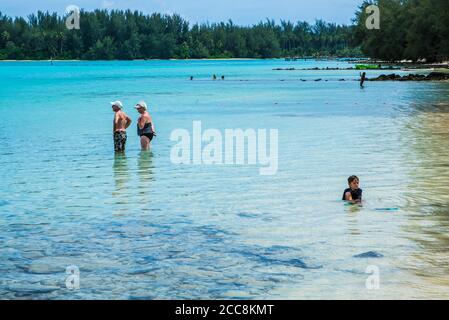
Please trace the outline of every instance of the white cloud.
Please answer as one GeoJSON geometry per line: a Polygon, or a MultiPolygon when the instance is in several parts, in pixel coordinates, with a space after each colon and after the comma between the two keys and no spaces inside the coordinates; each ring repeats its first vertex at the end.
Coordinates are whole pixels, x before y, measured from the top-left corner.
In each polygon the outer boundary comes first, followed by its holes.
{"type": "Polygon", "coordinates": [[[115,3],[114,2],[114,1],[103,0],[102,4],[102,8],[105,9],[109,9],[113,7],[115,3]]]}

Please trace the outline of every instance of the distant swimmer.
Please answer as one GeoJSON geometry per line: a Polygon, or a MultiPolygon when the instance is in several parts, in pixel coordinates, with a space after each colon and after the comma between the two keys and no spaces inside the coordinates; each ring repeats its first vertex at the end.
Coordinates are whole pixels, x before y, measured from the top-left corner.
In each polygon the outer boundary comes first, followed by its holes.
{"type": "Polygon", "coordinates": [[[221,80],[225,80],[225,76],[223,74],[221,77],[221,80]]]}
{"type": "Polygon", "coordinates": [[[135,107],[140,114],[141,115],[138,120],[137,125],[137,133],[140,138],[141,146],[142,150],[150,150],[150,144],[156,134],[153,121],[151,116],[148,112],[148,107],[144,101],[140,101],[135,107]]]}
{"type": "Polygon", "coordinates": [[[214,73],[213,78],[214,81],[217,80],[217,77],[214,73]]]}
{"type": "Polygon", "coordinates": [[[114,101],[116,102],[111,102],[112,108],[115,113],[113,124],[113,130],[114,146],[115,152],[125,152],[125,149],[127,138],[126,130],[130,125],[132,121],[124,111],[123,113],[123,104],[119,101],[114,101]]]}
{"type": "Polygon", "coordinates": [[[364,83],[366,80],[366,73],[364,72],[360,74],[360,87],[362,87],[363,89],[364,83]]]}
{"type": "Polygon", "coordinates": [[[193,76],[190,76],[190,77],[191,82],[194,78],[193,76]]]}
{"type": "Polygon", "coordinates": [[[354,175],[348,178],[348,182],[349,188],[345,189],[342,200],[347,201],[354,204],[363,202],[362,201],[362,189],[359,188],[359,184],[360,180],[357,176],[354,175]]]}

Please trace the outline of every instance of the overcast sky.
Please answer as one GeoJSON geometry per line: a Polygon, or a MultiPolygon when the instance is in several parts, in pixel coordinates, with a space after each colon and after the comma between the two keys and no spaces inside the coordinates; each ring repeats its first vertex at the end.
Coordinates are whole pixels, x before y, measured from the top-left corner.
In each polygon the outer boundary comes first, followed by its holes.
{"type": "Polygon", "coordinates": [[[326,21],[342,24],[350,23],[358,6],[362,4],[363,0],[67,0],[38,0],[34,1],[24,0],[0,0],[0,12],[10,16],[26,16],[39,10],[45,10],[54,11],[62,14],[68,5],[76,5],[87,10],[92,10],[97,8],[116,9],[127,9],[138,10],[148,13],[156,12],[172,14],[177,13],[192,23],[199,22],[217,22],[232,19],[235,24],[246,25],[256,23],[267,18],[278,20],[283,19],[293,21],[305,21],[312,22],[316,19],[322,19],[326,21]]]}

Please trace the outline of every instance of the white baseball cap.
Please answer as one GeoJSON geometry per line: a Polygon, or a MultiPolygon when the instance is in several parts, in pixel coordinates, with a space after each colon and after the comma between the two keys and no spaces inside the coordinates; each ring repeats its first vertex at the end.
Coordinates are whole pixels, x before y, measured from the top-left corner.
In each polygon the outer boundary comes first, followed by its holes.
{"type": "Polygon", "coordinates": [[[120,108],[121,110],[123,107],[123,105],[121,101],[113,101],[115,102],[111,102],[112,107],[113,106],[116,106],[120,108]]]}
{"type": "Polygon", "coordinates": [[[147,110],[147,106],[145,102],[143,101],[141,101],[137,103],[135,107],[136,109],[140,108],[144,108],[142,109],[147,110]]]}

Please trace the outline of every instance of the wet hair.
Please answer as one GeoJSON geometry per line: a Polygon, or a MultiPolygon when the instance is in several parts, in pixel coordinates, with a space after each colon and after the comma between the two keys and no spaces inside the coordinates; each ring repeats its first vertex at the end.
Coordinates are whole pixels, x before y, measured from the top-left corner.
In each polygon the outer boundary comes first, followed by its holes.
{"type": "Polygon", "coordinates": [[[348,179],[348,184],[350,184],[354,181],[356,180],[359,181],[361,180],[356,176],[354,174],[352,177],[351,175],[348,179]]]}

